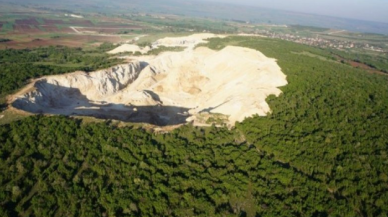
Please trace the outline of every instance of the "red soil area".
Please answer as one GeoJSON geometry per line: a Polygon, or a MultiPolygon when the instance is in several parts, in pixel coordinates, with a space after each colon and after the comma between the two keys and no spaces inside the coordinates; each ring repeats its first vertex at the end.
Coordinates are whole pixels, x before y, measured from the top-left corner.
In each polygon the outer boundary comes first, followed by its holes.
{"type": "Polygon", "coordinates": [[[108,36],[110,37],[104,36],[97,36],[79,35],[75,35],[77,36],[72,36],[64,37],[61,39],[66,39],[70,42],[75,43],[75,42],[79,43],[83,43],[98,42],[107,42],[116,43],[124,41],[126,41],[126,39],[123,39],[118,36],[108,36]]]}
{"type": "Polygon", "coordinates": [[[371,73],[375,73],[380,74],[387,75],[387,74],[383,72],[373,68],[365,64],[353,61],[347,61],[351,66],[355,68],[359,68],[367,71],[371,73]]]}
{"type": "Polygon", "coordinates": [[[17,41],[13,41],[2,44],[1,44],[0,48],[2,48],[2,49],[6,47],[7,48],[20,49],[29,48],[38,47],[43,45],[46,43],[42,40],[33,40],[35,41],[23,42],[17,41]],[[32,44],[35,46],[30,46],[32,44]]]}
{"type": "Polygon", "coordinates": [[[120,30],[116,29],[106,29],[95,27],[97,28],[78,28],[78,31],[85,33],[89,32],[100,33],[115,33],[120,30]]]}
{"type": "Polygon", "coordinates": [[[31,41],[25,42],[20,42],[14,41],[2,44],[0,44],[0,48],[6,47],[9,48],[17,49],[32,48],[42,47],[49,46],[61,45],[73,47],[79,47],[83,44],[82,43],[75,41],[75,43],[67,43],[67,41],[64,41],[52,39],[36,39],[31,41]]]}
{"type": "Polygon", "coordinates": [[[42,33],[42,30],[41,30],[36,26],[21,24],[15,24],[14,27],[14,32],[16,33],[27,34],[31,34],[42,33]]]}
{"type": "Polygon", "coordinates": [[[47,32],[59,32],[58,28],[54,25],[41,25],[42,28],[47,32]]]}
{"type": "Polygon", "coordinates": [[[79,28],[77,29],[81,32],[92,32],[110,34],[114,34],[124,30],[130,31],[131,29],[133,30],[136,28],[120,27],[108,27],[106,28],[98,26],[99,27],[89,28],[79,28]]]}
{"type": "Polygon", "coordinates": [[[64,27],[60,29],[57,26],[56,22],[54,22],[48,21],[48,25],[47,23],[42,25],[30,25],[20,24],[14,25],[14,33],[17,34],[34,34],[47,32],[48,33],[73,33],[75,32],[71,29],[67,27],[64,27]],[[41,29],[38,28],[41,27],[41,29]]]}
{"type": "Polygon", "coordinates": [[[122,23],[122,24],[115,22],[117,23],[111,22],[99,22],[97,26],[105,27],[118,28],[142,28],[141,26],[127,23],[126,21],[126,23],[122,23]]]}
{"type": "Polygon", "coordinates": [[[98,24],[96,27],[96,28],[107,29],[113,29],[122,30],[139,29],[143,29],[143,27],[134,25],[112,25],[106,26],[108,25],[102,25],[98,24]]]}
{"type": "Polygon", "coordinates": [[[107,42],[116,43],[121,42],[126,40],[113,36],[112,37],[100,36],[75,35],[70,35],[68,36],[60,36],[59,38],[41,39],[34,39],[26,41],[12,41],[4,43],[0,43],[0,49],[9,48],[19,49],[30,48],[59,45],[73,47],[81,47],[91,42],[107,42]]]}
{"type": "Polygon", "coordinates": [[[112,23],[116,24],[119,23],[128,22],[128,20],[119,18],[106,17],[103,17],[99,18],[100,22],[98,23],[112,23]]]}
{"type": "Polygon", "coordinates": [[[7,23],[5,22],[0,22],[0,32],[2,30],[2,26],[7,23]]]}
{"type": "Polygon", "coordinates": [[[36,26],[40,24],[39,23],[35,18],[29,18],[25,19],[15,20],[15,24],[18,25],[32,25],[36,26]]]}
{"type": "Polygon", "coordinates": [[[94,26],[94,24],[89,20],[75,20],[75,19],[68,21],[59,20],[47,19],[43,19],[45,25],[58,25],[56,24],[62,25],[64,24],[68,25],[79,26],[83,26],[87,27],[94,26]]]}
{"type": "Polygon", "coordinates": [[[78,26],[94,26],[94,24],[89,20],[71,20],[71,21],[66,24],[68,24],[78,26]]]}
{"type": "Polygon", "coordinates": [[[370,73],[374,73],[384,75],[388,75],[387,73],[384,73],[384,72],[373,68],[363,63],[358,62],[346,59],[338,55],[335,55],[338,59],[341,62],[346,63],[355,68],[363,69],[364,70],[370,73]]]}
{"type": "MultiPolygon", "coordinates": [[[[0,44],[0,49],[9,48],[21,49],[26,48],[32,48],[44,46],[59,45],[74,47],[90,46],[92,43],[97,44],[107,42],[116,43],[126,41],[125,39],[122,39],[120,35],[113,35],[122,31],[130,31],[136,29],[142,29],[142,26],[137,25],[134,23],[132,24],[126,20],[118,18],[110,19],[112,18],[100,18],[101,23],[94,25],[90,20],[84,19],[67,18],[62,20],[60,17],[56,18],[42,18],[43,23],[39,23],[38,18],[34,17],[29,15],[25,18],[20,18],[16,20],[13,26],[14,30],[8,33],[10,39],[15,38],[14,40],[0,44]],[[71,25],[84,34],[80,34],[71,29],[71,25]],[[50,33],[58,33],[58,36],[47,35],[50,33]]],[[[0,22],[0,31],[7,22],[0,22]]]]}
{"type": "Polygon", "coordinates": [[[63,28],[59,29],[59,32],[63,33],[67,33],[74,34],[74,30],[68,27],[63,28]]]}

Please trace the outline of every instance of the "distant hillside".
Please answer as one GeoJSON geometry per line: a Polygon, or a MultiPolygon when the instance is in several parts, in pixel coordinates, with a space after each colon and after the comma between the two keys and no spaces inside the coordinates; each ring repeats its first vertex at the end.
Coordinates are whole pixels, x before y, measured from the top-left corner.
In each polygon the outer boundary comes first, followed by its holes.
{"type": "Polygon", "coordinates": [[[293,25],[297,24],[301,25],[322,27],[326,28],[341,29],[358,32],[364,32],[384,34],[388,34],[388,23],[383,23],[342,18],[293,12],[270,9],[248,6],[241,6],[223,3],[214,3],[190,1],[164,0],[166,1],[155,1],[155,3],[144,5],[140,0],[138,4],[133,4],[140,10],[159,13],[169,13],[181,15],[218,18],[230,20],[241,20],[249,22],[260,23],[282,24],[293,25]]]}
{"type": "MultiPolygon", "coordinates": [[[[47,0],[29,0],[28,4],[41,4],[48,7],[58,7],[62,9],[73,10],[76,12],[89,11],[104,13],[115,14],[139,12],[176,14],[177,15],[214,18],[230,20],[235,20],[259,23],[284,24],[291,25],[297,25],[314,26],[328,28],[350,30],[348,31],[375,33],[388,35],[388,23],[383,23],[350,19],[340,18],[302,13],[285,11],[249,6],[242,6],[223,3],[213,3],[189,0],[185,1],[173,0],[147,0],[146,4],[140,0],[118,0],[113,2],[106,0],[90,0],[81,2],[73,0],[59,3],[47,0]]],[[[0,2],[5,2],[16,3],[26,5],[26,0],[0,0],[0,2]]]]}

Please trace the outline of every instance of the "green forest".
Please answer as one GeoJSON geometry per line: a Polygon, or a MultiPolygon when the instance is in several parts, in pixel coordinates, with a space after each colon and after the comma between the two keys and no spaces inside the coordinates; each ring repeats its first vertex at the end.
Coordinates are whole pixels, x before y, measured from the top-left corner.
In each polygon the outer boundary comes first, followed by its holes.
{"type": "MultiPolygon", "coordinates": [[[[207,46],[213,49],[221,49],[229,44],[257,49],[269,57],[275,58],[287,77],[289,84],[280,89],[284,92],[278,97],[270,96],[267,100],[273,112],[265,117],[256,116],[248,118],[231,129],[215,126],[203,128],[186,125],[168,133],[160,134],[135,127],[119,127],[108,120],[102,123],[84,123],[81,119],[58,116],[32,116],[0,127],[0,216],[244,216],[248,217],[275,216],[336,216],[341,217],[388,216],[388,76],[370,73],[339,62],[334,62],[334,54],[329,51],[279,40],[255,37],[229,37],[222,39],[211,39],[207,46]],[[298,54],[308,52],[311,56],[298,54]]],[[[2,75],[1,82],[8,78],[2,75]]],[[[1,74],[8,74],[1,68],[1,74]]],[[[29,77],[40,76],[32,73],[29,77]]]]}
{"type": "Polygon", "coordinates": [[[388,55],[387,53],[378,55],[371,55],[360,53],[353,53],[332,49],[331,51],[332,53],[337,55],[342,58],[360,63],[366,64],[368,66],[374,69],[380,70],[381,71],[385,73],[388,73],[388,55]]]}
{"type": "Polygon", "coordinates": [[[57,46],[45,47],[34,49],[28,49],[18,50],[12,49],[0,50],[0,104],[4,103],[5,99],[4,100],[5,95],[19,89],[28,83],[29,79],[35,78],[46,75],[62,74],[78,70],[82,70],[87,72],[99,69],[107,68],[121,62],[116,59],[110,59],[108,55],[102,52],[110,48],[107,44],[102,44],[98,49],[85,51],[80,48],[72,48],[57,46]]]}

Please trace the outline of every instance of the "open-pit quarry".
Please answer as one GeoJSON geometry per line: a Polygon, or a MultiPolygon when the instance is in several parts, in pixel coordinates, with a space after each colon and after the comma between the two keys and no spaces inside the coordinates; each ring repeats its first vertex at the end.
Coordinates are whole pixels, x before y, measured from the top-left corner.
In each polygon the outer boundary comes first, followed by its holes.
{"type": "Polygon", "coordinates": [[[197,125],[203,125],[209,122],[209,117],[217,117],[230,126],[234,125],[236,121],[242,121],[247,117],[257,114],[264,117],[271,110],[265,100],[268,96],[273,94],[277,96],[282,92],[277,88],[287,84],[286,76],[282,72],[275,59],[268,58],[258,51],[246,48],[230,46],[218,51],[203,47],[194,48],[203,38],[197,41],[180,39],[175,43],[187,45],[188,49],[181,52],[166,52],[156,56],[147,56],[133,57],[128,63],[90,73],[76,72],[63,75],[47,76],[35,80],[27,87],[13,97],[12,107],[36,114],[53,114],[86,116],[140,123],[148,123],[160,126],[176,125],[191,122],[197,125]]]}

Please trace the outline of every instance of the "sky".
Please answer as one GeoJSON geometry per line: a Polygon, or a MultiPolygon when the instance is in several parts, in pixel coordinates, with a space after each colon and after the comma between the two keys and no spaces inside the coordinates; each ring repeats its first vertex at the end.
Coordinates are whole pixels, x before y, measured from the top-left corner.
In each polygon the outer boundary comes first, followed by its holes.
{"type": "Polygon", "coordinates": [[[207,1],[211,1],[229,3],[251,5],[267,8],[279,9],[283,10],[316,14],[355,19],[363,20],[376,21],[381,22],[388,23],[388,0],[204,0],[207,1]]]}

